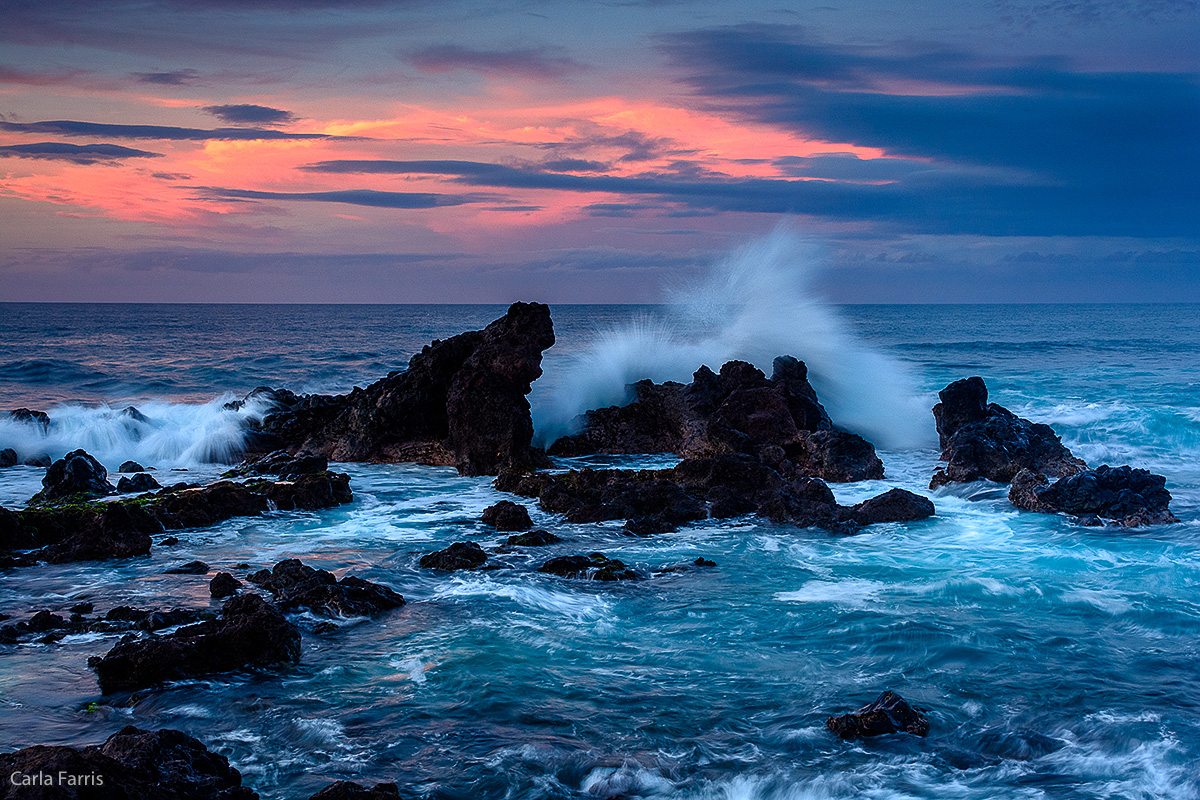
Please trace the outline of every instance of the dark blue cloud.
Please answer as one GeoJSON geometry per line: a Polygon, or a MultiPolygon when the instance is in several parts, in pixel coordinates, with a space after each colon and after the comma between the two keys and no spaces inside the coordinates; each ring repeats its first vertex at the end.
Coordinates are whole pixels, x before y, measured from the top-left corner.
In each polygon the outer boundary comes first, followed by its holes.
{"type": "Polygon", "coordinates": [[[1194,75],[1144,72],[1083,72],[1057,59],[1029,59],[999,66],[967,53],[939,48],[886,50],[829,46],[805,40],[801,34],[749,26],[676,34],[661,41],[696,92],[724,110],[816,138],[882,148],[897,156],[926,159],[940,169],[897,176],[905,192],[932,212],[988,215],[977,223],[978,232],[1064,234],[1099,232],[1109,223],[1134,236],[1196,236],[1200,208],[1200,135],[1200,85],[1194,75]]]}
{"type": "Polygon", "coordinates": [[[369,190],[343,190],[308,192],[277,192],[205,187],[200,190],[203,197],[236,200],[269,200],[327,202],[348,204],[369,207],[404,209],[425,209],[477,202],[482,198],[465,195],[450,195],[431,193],[411,193],[369,190]]]}
{"type": "Polygon", "coordinates": [[[233,104],[206,106],[202,109],[224,121],[233,124],[256,124],[277,125],[291,122],[296,119],[295,115],[288,111],[254,104],[233,104]]]}
{"type": "Polygon", "coordinates": [[[555,172],[604,172],[609,169],[609,165],[602,162],[573,158],[565,158],[543,162],[540,166],[542,169],[555,172]]]}
{"type": "Polygon", "coordinates": [[[473,71],[492,77],[554,78],[586,70],[584,65],[565,56],[558,49],[542,48],[533,48],[510,50],[478,50],[450,44],[427,48],[409,55],[408,60],[420,70],[430,73],[438,73],[459,70],[473,71]]]}
{"type": "Polygon", "coordinates": [[[111,163],[130,158],[146,158],[161,157],[162,154],[110,144],[71,145],[67,143],[45,142],[0,147],[0,157],[17,157],[33,159],[66,161],[77,164],[86,165],[101,163],[111,163]]]}
{"type": "Polygon", "coordinates": [[[250,128],[201,129],[172,126],[100,123],[64,120],[21,123],[0,121],[0,130],[18,133],[29,133],[71,136],[99,136],[111,138],[204,141],[211,140],[315,139],[344,139],[352,137],[340,137],[321,134],[291,133],[273,130],[250,128]]]}
{"type": "Polygon", "coordinates": [[[187,85],[197,82],[201,74],[195,69],[181,69],[172,71],[160,72],[136,72],[130,74],[137,82],[158,85],[187,85]]]}

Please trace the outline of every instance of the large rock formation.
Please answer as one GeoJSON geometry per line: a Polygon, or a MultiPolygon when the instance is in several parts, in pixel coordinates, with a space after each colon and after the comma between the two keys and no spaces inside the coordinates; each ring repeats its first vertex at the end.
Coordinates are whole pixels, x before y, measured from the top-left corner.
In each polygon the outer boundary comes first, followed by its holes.
{"type": "Polygon", "coordinates": [[[251,582],[271,592],[279,608],[285,611],[304,609],[327,616],[365,616],[405,605],[404,598],[389,588],[352,576],[347,576],[339,580],[330,572],[309,567],[295,558],[277,563],[272,570],[261,570],[246,578],[251,582]]]}
{"type": "Polygon", "coordinates": [[[177,730],[165,729],[151,732],[128,726],[107,739],[103,745],[80,748],[61,746],[34,746],[0,756],[0,768],[5,779],[0,786],[0,798],[19,800],[75,800],[80,797],[106,800],[257,800],[258,794],[242,784],[241,774],[230,766],[226,757],[209,751],[200,741],[177,730]]]}
{"type": "Polygon", "coordinates": [[[560,474],[503,475],[495,481],[498,489],[537,499],[543,510],[564,514],[568,521],[579,523],[624,519],[630,533],[649,534],[673,530],[681,525],[709,517],[724,518],[756,513],[773,521],[804,527],[820,527],[833,532],[852,533],[862,525],[888,521],[912,521],[930,516],[935,512],[930,501],[897,488],[853,508],[838,505],[827,485],[817,478],[784,474],[749,455],[727,454],[704,458],[686,459],[673,468],[658,470],[574,470],[560,474]]]}
{"type": "Polygon", "coordinates": [[[102,693],[142,688],[168,681],[259,666],[299,662],[301,632],[274,607],[257,594],[235,596],[224,603],[219,619],[206,621],[186,627],[165,636],[137,639],[125,638],[104,656],[90,658],[88,664],[96,672],[102,693]]]}
{"type": "Polygon", "coordinates": [[[535,303],[514,303],[505,315],[482,329],[431,343],[410,360],[407,370],[392,373],[369,386],[340,396],[312,395],[301,397],[285,391],[260,389],[251,394],[270,401],[276,409],[265,418],[255,436],[258,447],[277,445],[293,453],[306,450],[339,461],[400,462],[404,461],[455,466],[464,475],[496,474],[503,470],[533,468],[544,464],[544,455],[532,447],[532,423],[527,395],[532,382],[541,375],[541,354],[555,342],[548,306],[535,303]]]}
{"type": "Polygon", "coordinates": [[[591,453],[621,454],[671,452],[686,457],[706,457],[736,453],[757,457],[788,474],[811,476],[838,482],[883,478],[883,466],[870,443],[861,437],[835,427],[809,384],[805,364],[789,356],[775,358],[770,380],[757,368],[743,361],[726,362],[718,376],[705,366],[695,372],[691,384],[666,383],[657,385],[647,379],[629,386],[634,399],[626,405],[589,411],[583,416],[581,433],[559,439],[549,448],[552,455],[577,455],[591,453]]]}
{"type": "Polygon", "coordinates": [[[935,472],[930,489],[952,482],[968,482],[980,478],[1008,484],[1023,468],[1055,478],[1075,474],[1086,467],[1084,462],[1074,456],[1049,426],[1020,418],[1002,406],[987,402],[987,390],[982,378],[972,377],[951,383],[939,393],[940,402],[933,407],[945,468],[935,472]]]}
{"type": "Polygon", "coordinates": [[[42,480],[43,489],[30,502],[34,504],[47,504],[82,500],[114,494],[116,490],[107,480],[107,470],[94,458],[82,449],[76,449],[51,464],[42,480]]]}
{"type": "Polygon", "coordinates": [[[1168,509],[1171,496],[1165,485],[1165,477],[1128,466],[1113,468],[1103,464],[1094,470],[1090,469],[1052,481],[1046,475],[1023,469],[1013,480],[1009,494],[1010,501],[1020,509],[1045,513],[1063,513],[1073,515],[1090,524],[1110,522],[1127,527],[1174,523],[1179,521],[1168,509]]]}

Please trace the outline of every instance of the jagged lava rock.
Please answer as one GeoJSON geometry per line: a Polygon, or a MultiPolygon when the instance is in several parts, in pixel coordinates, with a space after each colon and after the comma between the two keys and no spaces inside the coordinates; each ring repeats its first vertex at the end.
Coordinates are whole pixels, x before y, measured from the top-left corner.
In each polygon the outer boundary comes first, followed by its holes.
{"type": "Polygon", "coordinates": [[[86,499],[115,494],[116,490],[107,480],[107,470],[94,458],[81,448],[68,453],[62,458],[52,463],[42,481],[43,489],[31,499],[31,504],[50,504],[70,499],[86,499]]]}
{"type": "Polygon", "coordinates": [[[220,618],[192,625],[164,636],[141,639],[125,638],[104,656],[89,659],[88,664],[96,672],[102,693],[149,687],[167,681],[252,667],[299,662],[301,633],[272,605],[255,593],[233,597],[223,605],[220,618]]]}
{"type": "Polygon", "coordinates": [[[352,576],[339,580],[330,572],[310,567],[295,559],[288,559],[275,565],[272,570],[260,570],[246,579],[272,593],[279,608],[285,611],[307,609],[317,614],[347,616],[366,616],[405,605],[403,597],[387,587],[352,576]]]}
{"type": "Polygon", "coordinates": [[[152,542],[151,535],[163,532],[163,526],[143,507],[128,503],[97,503],[84,506],[65,506],[25,509],[16,513],[29,545],[43,548],[32,555],[37,558],[52,563],[103,560],[148,555],[152,542]]]}
{"type": "Polygon", "coordinates": [[[1024,469],[1013,480],[1009,494],[1010,501],[1020,509],[1044,513],[1066,513],[1082,518],[1095,517],[1128,527],[1174,523],[1180,521],[1169,511],[1170,493],[1165,487],[1165,477],[1128,466],[1114,467],[1103,465],[1095,469],[1088,469],[1051,482],[1045,475],[1024,469]]]}
{"type": "Polygon", "coordinates": [[[393,373],[369,386],[341,396],[312,395],[301,397],[270,389],[276,409],[264,419],[258,434],[294,453],[305,450],[340,461],[415,462],[456,466],[463,475],[495,474],[504,469],[528,469],[546,464],[544,454],[532,447],[533,428],[527,396],[532,382],[541,375],[541,353],[555,342],[549,308],[539,303],[514,303],[505,315],[480,331],[467,332],[427,346],[410,360],[407,370],[393,373]]]}
{"type": "Polygon", "coordinates": [[[166,729],[151,732],[128,726],[107,739],[103,745],[76,749],[64,746],[34,746],[0,756],[0,766],[6,779],[0,787],[0,797],[24,800],[74,800],[81,798],[106,800],[257,800],[258,794],[242,784],[241,774],[230,766],[226,757],[211,752],[199,741],[181,731],[166,729]],[[41,774],[56,778],[49,785],[21,786],[7,779],[12,775],[35,776],[41,774]],[[58,781],[60,775],[76,776],[75,783],[58,781]]]}
{"type": "Polygon", "coordinates": [[[982,478],[1007,484],[1024,468],[1056,478],[1078,473],[1087,465],[1073,455],[1049,426],[1018,417],[1003,407],[987,401],[987,389],[981,378],[972,377],[953,382],[939,393],[940,402],[933,409],[942,450],[942,460],[949,462],[933,476],[930,489],[952,482],[968,482],[982,478]]]}
{"type": "Polygon", "coordinates": [[[890,522],[905,522],[921,520],[933,516],[935,512],[934,504],[929,499],[899,488],[894,488],[885,493],[850,507],[849,516],[858,524],[864,526],[877,523],[890,522]]]}
{"type": "Polygon", "coordinates": [[[533,524],[525,506],[506,500],[497,503],[485,509],[482,514],[481,521],[485,524],[498,530],[507,532],[528,530],[533,524]]]}
{"type": "Polygon", "coordinates": [[[538,572],[552,574],[564,577],[580,577],[602,581],[632,580],[640,578],[637,572],[629,568],[619,560],[610,558],[599,552],[588,555],[570,555],[550,559],[538,568],[538,572]]]}
{"type": "Polygon", "coordinates": [[[929,720],[920,710],[913,707],[892,691],[885,691],[877,700],[853,712],[839,716],[831,716],[826,721],[826,728],[840,738],[848,740],[901,732],[925,737],[929,731],[929,720]]]}
{"type": "Polygon", "coordinates": [[[486,553],[475,542],[456,542],[442,550],[427,554],[420,559],[420,567],[448,571],[477,569],[483,566],[487,559],[486,553]]]}
{"type": "Polygon", "coordinates": [[[132,477],[121,477],[118,481],[116,488],[119,493],[139,493],[161,489],[163,487],[149,474],[144,472],[140,472],[132,477]]]}

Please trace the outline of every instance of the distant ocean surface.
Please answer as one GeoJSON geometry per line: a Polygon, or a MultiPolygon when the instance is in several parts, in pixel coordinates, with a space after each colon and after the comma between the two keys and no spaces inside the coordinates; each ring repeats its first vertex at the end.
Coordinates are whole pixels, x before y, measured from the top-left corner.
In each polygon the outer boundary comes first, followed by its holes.
{"type": "MultiPolygon", "coordinates": [[[[98,742],[125,725],[181,728],[228,757],[263,798],[305,797],[334,779],[399,782],[403,796],[447,798],[694,798],[708,800],[796,800],[814,798],[1200,798],[1200,305],[933,305],[814,307],[813,318],[773,316],[771,326],[796,328],[794,356],[819,365],[813,382],[835,420],[865,420],[885,462],[886,480],[832,486],[840,502],[856,502],[895,485],[932,497],[938,516],[922,523],[878,525],[845,539],[748,518],[697,523],[672,534],[630,539],[614,524],[571,525],[530,505],[535,524],[569,540],[542,552],[500,555],[498,571],[445,577],[416,566],[420,555],[466,539],[492,550],[504,537],[479,525],[480,510],[504,497],[485,480],[416,465],[348,465],[356,502],[334,510],[239,519],[182,535],[182,544],[127,562],[50,565],[0,572],[0,612],[18,618],[92,598],[98,608],[208,606],[207,579],[160,573],[192,558],[238,575],[287,558],[385,583],[411,600],[406,609],[376,621],[352,620],[334,634],[305,634],[302,662],[296,668],[183,682],[112,701],[101,696],[85,661],[112,648],[112,636],[72,636],[57,644],[0,645],[0,751],[36,744],[98,742]],[[938,456],[931,407],[947,382],[972,375],[984,377],[992,401],[1055,429],[1088,464],[1132,464],[1166,476],[1179,524],[1134,531],[1082,528],[1061,517],[1017,512],[1000,486],[980,483],[928,491],[938,456]],[[931,735],[844,744],[823,731],[824,718],[865,704],[889,688],[930,712],[931,735]],[[646,570],[707,557],[719,566],[616,585],[568,581],[530,571],[533,559],[598,550],[646,570]]],[[[113,470],[126,457],[214,477],[236,453],[237,429],[219,405],[262,384],[306,392],[343,392],[401,368],[429,341],[480,328],[503,314],[505,306],[122,305],[0,304],[0,407],[47,410],[57,425],[48,436],[2,420],[0,444],[26,456],[85,447],[113,470]],[[153,430],[134,430],[118,412],[132,404],[152,420],[153,430]]],[[[531,397],[536,420],[547,420],[589,378],[587,365],[654,357],[660,306],[555,305],[552,309],[556,338],[531,397]],[[581,361],[601,340],[608,360],[581,361]],[[604,333],[635,325],[639,337],[604,333]]],[[[40,468],[0,469],[0,506],[21,506],[40,486],[40,468]]],[[[745,325],[721,332],[723,347],[753,351],[761,332],[745,325]]],[[[649,458],[562,460],[560,465],[665,463],[649,458]]],[[[712,320],[696,319],[679,337],[705,337],[712,320]]]]}

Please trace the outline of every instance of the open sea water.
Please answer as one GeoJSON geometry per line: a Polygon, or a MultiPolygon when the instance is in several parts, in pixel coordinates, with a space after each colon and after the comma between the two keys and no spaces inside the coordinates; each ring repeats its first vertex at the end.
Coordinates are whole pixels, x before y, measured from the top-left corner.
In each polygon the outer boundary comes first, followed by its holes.
{"type": "MultiPolygon", "coordinates": [[[[529,504],[535,523],[567,540],[549,548],[491,555],[495,571],[446,575],[418,568],[420,555],[466,539],[492,551],[504,538],[478,523],[481,509],[505,497],[483,479],[416,465],[338,465],[352,475],[353,504],[322,512],[280,512],[180,533],[181,543],[129,561],[41,566],[0,573],[0,611],[17,618],[91,599],[100,615],[115,605],[209,607],[208,576],[162,575],[166,567],[195,559],[240,576],[285,558],[386,583],[411,603],[373,620],[342,620],[334,633],[305,632],[299,666],[223,676],[103,697],[85,661],[112,648],[117,636],[90,634],[51,644],[0,645],[0,751],[40,744],[96,744],[125,725],[180,728],[228,757],[263,798],[304,798],[333,780],[397,781],[404,796],[444,798],[678,798],[752,800],[851,798],[1198,798],[1200,788],[1200,305],[847,306],[814,310],[836,321],[837,348],[796,318],[795,355],[816,365],[813,381],[835,420],[864,419],[886,465],[886,480],[831,486],[844,504],[899,486],[934,498],[938,514],[926,522],[872,526],[853,538],[741,519],[703,522],[650,538],[625,537],[617,524],[572,525],[529,504]],[[1028,418],[1049,423],[1088,464],[1132,464],[1165,475],[1179,524],[1134,531],[1082,528],[1061,517],[1016,512],[1002,487],[983,483],[927,490],[938,457],[931,407],[944,384],[973,374],[984,377],[993,400],[1028,418]],[[889,688],[929,711],[931,734],[844,743],[824,732],[824,718],[862,706],[889,688]],[[636,566],[647,579],[613,584],[566,580],[532,571],[550,556],[599,550],[636,566]],[[699,556],[718,562],[714,569],[652,574],[699,556]],[[841,355],[853,365],[856,398],[836,383],[841,355]]],[[[0,305],[0,408],[43,408],[56,422],[50,434],[0,421],[0,444],[26,456],[85,447],[112,470],[129,457],[192,480],[216,476],[237,453],[238,420],[219,405],[262,384],[309,392],[342,392],[399,368],[428,341],[483,326],[503,313],[503,306],[0,305]],[[132,403],[151,420],[143,425],[118,413],[132,403]]],[[[543,434],[582,381],[579,364],[596,363],[596,341],[663,311],[641,306],[553,306],[556,340],[530,399],[543,434]]],[[[0,471],[0,506],[19,507],[39,488],[43,470],[22,466],[0,471]]],[[[561,459],[561,467],[585,464],[656,465],[670,458],[561,459]]]]}

